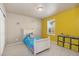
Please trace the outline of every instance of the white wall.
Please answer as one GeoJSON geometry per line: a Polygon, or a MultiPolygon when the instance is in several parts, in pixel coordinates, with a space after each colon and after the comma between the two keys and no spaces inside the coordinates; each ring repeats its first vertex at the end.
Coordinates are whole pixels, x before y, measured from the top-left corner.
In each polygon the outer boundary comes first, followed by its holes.
{"type": "MultiPolygon", "coordinates": [[[[28,32],[28,30],[32,30],[32,29],[36,31],[36,34],[41,34],[41,20],[36,18],[25,16],[17,14],[9,13],[7,13],[7,16],[6,23],[7,21],[6,26],[6,31],[7,29],[6,35],[7,41],[6,39],[7,43],[12,43],[16,42],[16,37],[19,37],[20,38],[20,35],[21,31],[20,33],[21,29],[26,29],[28,32]],[[18,21],[20,24],[17,24],[18,21]]],[[[18,41],[22,41],[22,39],[18,39],[20,40],[18,41]]]]}
{"type": "Polygon", "coordinates": [[[4,15],[5,13],[5,9],[3,5],[4,4],[0,4],[0,54],[1,56],[4,50],[5,44],[5,19],[4,15]]]}

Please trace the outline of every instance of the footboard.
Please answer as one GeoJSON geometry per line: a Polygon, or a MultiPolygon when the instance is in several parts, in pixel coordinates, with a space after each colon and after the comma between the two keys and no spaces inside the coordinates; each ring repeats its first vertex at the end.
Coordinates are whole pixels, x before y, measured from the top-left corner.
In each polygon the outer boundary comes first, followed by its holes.
{"type": "Polygon", "coordinates": [[[50,38],[48,36],[48,38],[37,40],[34,41],[34,54],[38,53],[49,48],[50,48],[50,38]]]}

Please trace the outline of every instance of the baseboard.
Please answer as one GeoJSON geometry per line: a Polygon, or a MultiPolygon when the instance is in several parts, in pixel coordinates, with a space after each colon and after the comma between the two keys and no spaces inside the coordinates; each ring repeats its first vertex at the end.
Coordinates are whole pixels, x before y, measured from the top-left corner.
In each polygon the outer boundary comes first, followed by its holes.
{"type": "Polygon", "coordinates": [[[8,48],[10,46],[14,46],[20,44],[22,44],[22,42],[17,42],[13,43],[7,44],[8,48]]]}

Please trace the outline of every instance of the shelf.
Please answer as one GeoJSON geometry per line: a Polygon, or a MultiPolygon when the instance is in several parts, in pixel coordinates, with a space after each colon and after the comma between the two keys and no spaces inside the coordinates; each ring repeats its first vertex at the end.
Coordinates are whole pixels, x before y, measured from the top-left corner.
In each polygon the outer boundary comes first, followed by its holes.
{"type": "Polygon", "coordinates": [[[60,42],[61,42],[73,45],[79,46],[79,45],[67,42],[59,41],[60,42]]]}
{"type": "Polygon", "coordinates": [[[79,37],[69,36],[62,35],[58,35],[57,38],[57,45],[61,46],[65,48],[73,50],[79,52],[79,37]]]}

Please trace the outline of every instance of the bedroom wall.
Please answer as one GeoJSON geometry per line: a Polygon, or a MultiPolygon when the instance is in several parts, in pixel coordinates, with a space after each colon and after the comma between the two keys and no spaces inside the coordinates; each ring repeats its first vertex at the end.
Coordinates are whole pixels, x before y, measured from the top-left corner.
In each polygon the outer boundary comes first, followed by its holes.
{"type": "Polygon", "coordinates": [[[30,30],[34,30],[36,34],[42,35],[41,34],[41,20],[36,18],[26,16],[12,13],[7,13],[7,17],[6,26],[7,31],[6,36],[8,45],[9,43],[13,43],[16,42],[16,38],[18,37],[20,42],[21,40],[22,42],[21,35],[21,29],[26,29],[27,33],[29,29],[30,30]],[[19,25],[18,23],[19,21],[19,25]]]}
{"type": "Polygon", "coordinates": [[[66,34],[64,35],[78,36],[79,36],[79,6],[75,7],[74,7],[67,10],[61,12],[53,16],[50,16],[43,19],[42,24],[43,25],[42,30],[42,37],[44,37],[48,36],[47,31],[47,20],[48,20],[52,19],[50,20],[55,19],[56,25],[55,30],[56,28],[55,32],[56,30],[55,36],[52,35],[50,36],[52,41],[56,41],[57,34],[58,35],[62,33],[66,34]],[[43,29],[43,27],[44,27],[44,28],[43,29]]]}

